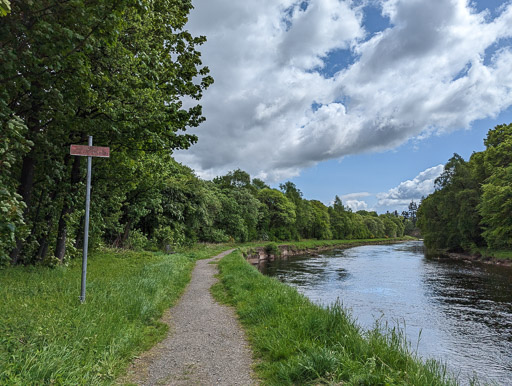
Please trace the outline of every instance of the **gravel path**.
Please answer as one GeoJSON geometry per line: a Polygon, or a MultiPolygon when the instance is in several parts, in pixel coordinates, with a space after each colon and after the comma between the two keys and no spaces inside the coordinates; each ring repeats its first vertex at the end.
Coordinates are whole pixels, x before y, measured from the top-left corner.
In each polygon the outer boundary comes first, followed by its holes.
{"type": "Polygon", "coordinates": [[[164,321],[170,325],[170,332],[168,337],[136,360],[129,369],[128,374],[121,382],[134,383],[142,385],[253,385],[258,383],[252,378],[252,354],[233,309],[216,302],[208,290],[217,280],[214,276],[217,272],[217,265],[211,263],[232,252],[231,250],[210,259],[198,261],[192,275],[191,282],[177,304],[164,317],[164,321]]]}

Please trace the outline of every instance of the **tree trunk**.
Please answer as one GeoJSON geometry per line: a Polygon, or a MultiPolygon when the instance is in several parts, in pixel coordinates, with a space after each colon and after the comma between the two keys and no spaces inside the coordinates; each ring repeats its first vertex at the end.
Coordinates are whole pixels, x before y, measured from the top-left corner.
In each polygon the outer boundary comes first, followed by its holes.
{"type": "Polygon", "coordinates": [[[127,240],[128,240],[131,227],[132,223],[132,220],[128,220],[125,225],[124,232],[121,234],[119,234],[113,244],[115,247],[122,248],[124,247],[127,240]]]}

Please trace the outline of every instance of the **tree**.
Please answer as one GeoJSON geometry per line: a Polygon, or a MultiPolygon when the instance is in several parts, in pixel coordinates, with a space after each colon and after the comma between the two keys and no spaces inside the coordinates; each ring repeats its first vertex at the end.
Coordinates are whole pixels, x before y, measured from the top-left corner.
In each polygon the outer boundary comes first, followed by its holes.
{"type": "Polygon", "coordinates": [[[254,190],[256,191],[267,188],[267,189],[271,189],[270,188],[265,182],[260,179],[256,178],[255,177],[252,181],[252,185],[255,189],[254,190]]]}
{"type": "Polygon", "coordinates": [[[334,201],[333,205],[329,209],[329,214],[332,234],[334,239],[350,239],[352,236],[352,229],[353,227],[351,219],[351,213],[346,211],[341,199],[336,195],[334,201]]]}
{"type": "Polygon", "coordinates": [[[6,15],[11,11],[10,2],[9,0],[0,0],[0,16],[4,16],[6,15]]]}
{"type": "Polygon", "coordinates": [[[312,237],[319,239],[332,239],[332,236],[330,220],[328,209],[323,203],[317,200],[310,200],[311,205],[313,209],[312,235],[312,237]]]}
{"type": "MultiPolygon", "coordinates": [[[[30,230],[27,240],[17,233],[17,246],[11,254],[13,262],[18,262],[20,255],[29,260],[44,258],[51,244],[56,245],[55,255],[61,256],[68,223],[64,218],[69,218],[75,210],[72,204],[81,193],[75,187],[82,178],[79,161],[72,160],[67,150],[70,143],[84,143],[88,135],[93,135],[96,143],[112,147],[112,152],[129,151],[169,152],[174,149],[185,149],[197,140],[196,136],[180,133],[188,127],[198,125],[203,119],[199,104],[184,110],[182,100],[186,97],[197,100],[212,81],[207,68],[201,66],[200,56],[195,47],[205,42],[203,37],[195,38],[183,29],[192,6],[190,1],[167,0],[145,3],[130,0],[115,2],[100,0],[93,4],[82,0],[50,3],[45,0],[36,0],[29,2],[13,1],[11,13],[0,23],[0,56],[5,59],[0,62],[0,120],[3,126],[16,114],[28,128],[23,138],[35,145],[15,166],[18,192],[27,206],[23,216],[30,230]]],[[[108,168],[109,162],[100,167],[108,168]]]]}
{"type": "Polygon", "coordinates": [[[295,208],[294,204],[280,191],[273,189],[263,189],[258,192],[258,200],[263,204],[262,207],[261,219],[259,227],[262,235],[268,235],[269,238],[279,240],[291,239],[290,227],[294,224],[296,219],[295,208]]]}
{"type": "Polygon", "coordinates": [[[412,222],[414,226],[416,226],[417,214],[418,205],[412,200],[408,207],[408,217],[412,222]]]}
{"type": "Polygon", "coordinates": [[[494,129],[489,131],[485,141],[486,149],[482,158],[484,172],[488,177],[482,186],[482,196],[478,208],[479,213],[482,217],[482,224],[484,227],[483,235],[489,247],[496,249],[512,248],[512,124],[507,125],[498,125],[494,129]]]}
{"type": "Polygon", "coordinates": [[[13,175],[13,168],[19,161],[24,154],[28,152],[32,143],[24,138],[27,128],[19,118],[14,117],[6,123],[4,129],[0,134],[0,167],[1,171],[0,176],[0,266],[9,262],[9,253],[15,246],[16,235],[22,235],[26,232],[23,214],[26,206],[21,197],[16,191],[17,182],[13,175]]]}
{"type": "Polygon", "coordinates": [[[251,179],[249,174],[241,169],[238,169],[233,171],[228,172],[225,176],[217,177],[213,179],[213,182],[220,186],[220,187],[225,189],[228,188],[249,188],[251,183],[251,179]]]}

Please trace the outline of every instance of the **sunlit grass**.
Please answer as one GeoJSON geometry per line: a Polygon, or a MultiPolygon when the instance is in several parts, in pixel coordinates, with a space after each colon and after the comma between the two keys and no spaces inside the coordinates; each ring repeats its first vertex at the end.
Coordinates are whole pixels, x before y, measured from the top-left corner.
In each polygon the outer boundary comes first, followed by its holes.
{"type": "Polygon", "coordinates": [[[368,332],[361,330],[338,303],[326,309],[312,303],[294,289],[272,278],[261,275],[256,269],[245,262],[240,252],[236,252],[222,259],[219,265],[221,282],[212,291],[219,300],[233,304],[247,332],[254,351],[259,360],[255,371],[265,384],[281,385],[304,384],[322,384],[393,385],[401,384],[420,385],[444,385],[457,384],[446,373],[445,367],[434,361],[423,362],[416,358],[407,344],[404,334],[400,329],[378,328],[368,332]]]}
{"type": "Polygon", "coordinates": [[[189,280],[196,259],[210,257],[228,248],[224,246],[201,246],[172,255],[143,252],[124,252],[107,250],[95,253],[89,258],[86,304],[79,303],[81,264],[79,260],[67,267],[48,268],[42,267],[16,267],[0,270],[0,384],[11,385],[44,384],[110,384],[136,353],[148,348],[165,336],[167,326],[158,321],[164,310],[176,302],[189,280]]]}

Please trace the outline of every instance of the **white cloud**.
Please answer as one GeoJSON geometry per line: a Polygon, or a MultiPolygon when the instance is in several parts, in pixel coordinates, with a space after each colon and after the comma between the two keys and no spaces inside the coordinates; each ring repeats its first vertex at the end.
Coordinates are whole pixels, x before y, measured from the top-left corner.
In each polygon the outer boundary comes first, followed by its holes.
{"type": "Polygon", "coordinates": [[[360,198],[367,197],[371,196],[371,193],[367,192],[357,192],[355,193],[351,193],[343,195],[341,197],[342,200],[350,200],[360,198]]]}
{"type": "Polygon", "coordinates": [[[376,205],[383,207],[393,207],[396,209],[402,208],[406,206],[413,200],[419,202],[421,198],[427,196],[434,191],[434,183],[436,178],[440,176],[444,169],[444,165],[437,165],[426,170],[420,173],[413,179],[402,182],[397,186],[391,189],[387,192],[379,193],[377,194],[378,204],[376,205]]]}
{"type": "Polygon", "coordinates": [[[345,206],[350,208],[353,212],[356,212],[360,210],[367,210],[368,206],[366,202],[362,200],[348,200],[344,202],[345,206]]]}
{"type": "Polygon", "coordinates": [[[494,20],[489,13],[476,13],[466,0],[381,0],[382,9],[391,22],[391,27],[368,38],[361,24],[362,9],[349,0],[310,0],[306,9],[301,8],[302,1],[288,0],[196,0],[188,28],[194,33],[207,35],[208,41],[201,49],[204,63],[209,66],[215,81],[201,101],[207,121],[194,131],[199,137],[199,142],[187,151],[177,153],[177,159],[196,169],[200,175],[207,178],[238,168],[246,170],[253,176],[275,181],[295,176],[304,168],[325,160],[363,152],[388,150],[414,137],[469,127],[474,120],[492,116],[512,105],[512,52],[509,46],[495,51],[490,61],[485,51],[494,48],[503,39],[512,36],[512,4],[506,4],[494,20]],[[321,71],[332,51],[349,48],[358,60],[330,78],[321,71]]]}

